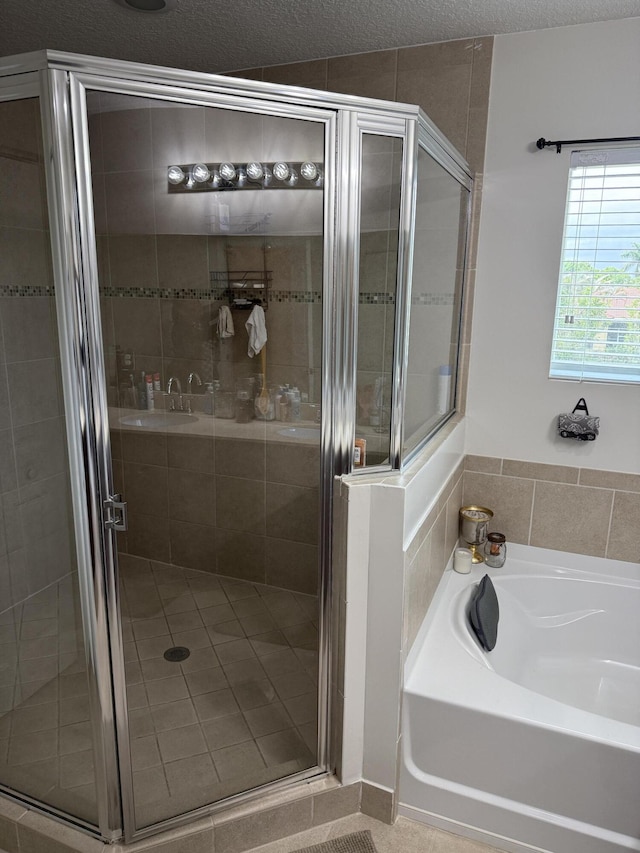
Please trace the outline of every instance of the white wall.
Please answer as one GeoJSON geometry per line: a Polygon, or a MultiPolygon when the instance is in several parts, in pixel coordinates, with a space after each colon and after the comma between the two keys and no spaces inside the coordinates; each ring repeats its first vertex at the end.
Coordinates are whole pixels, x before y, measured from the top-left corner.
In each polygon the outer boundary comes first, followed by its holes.
{"type": "Polygon", "coordinates": [[[495,37],[483,199],[479,239],[468,401],[467,453],[640,473],[640,388],[549,380],[548,373],[570,149],[538,151],[533,144],[537,138],[576,139],[640,135],[640,18],[577,26],[495,37]],[[571,410],[582,395],[586,398],[591,413],[601,416],[601,436],[594,442],[576,442],[555,437],[556,414],[571,410]]]}

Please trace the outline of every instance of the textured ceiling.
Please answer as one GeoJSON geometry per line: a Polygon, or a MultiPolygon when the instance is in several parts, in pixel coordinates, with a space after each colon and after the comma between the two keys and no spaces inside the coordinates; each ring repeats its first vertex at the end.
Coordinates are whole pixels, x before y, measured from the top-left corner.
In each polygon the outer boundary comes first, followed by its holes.
{"type": "Polygon", "coordinates": [[[176,10],[162,14],[135,12],[117,5],[113,0],[0,0],[0,55],[9,55],[47,48],[212,72],[249,68],[454,39],[640,16],[640,0],[214,0],[177,0],[176,10]]]}

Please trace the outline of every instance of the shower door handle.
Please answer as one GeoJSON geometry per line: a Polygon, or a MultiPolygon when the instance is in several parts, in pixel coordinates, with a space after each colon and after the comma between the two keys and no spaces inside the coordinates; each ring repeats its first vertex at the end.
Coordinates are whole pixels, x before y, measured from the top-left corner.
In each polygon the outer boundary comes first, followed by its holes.
{"type": "Polygon", "coordinates": [[[105,518],[104,525],[106,529],[118,532],[125,532],[128,528],[127,505],[126,501],[122,501],[120,493],[109,497],[103,504],[105,518]]]}

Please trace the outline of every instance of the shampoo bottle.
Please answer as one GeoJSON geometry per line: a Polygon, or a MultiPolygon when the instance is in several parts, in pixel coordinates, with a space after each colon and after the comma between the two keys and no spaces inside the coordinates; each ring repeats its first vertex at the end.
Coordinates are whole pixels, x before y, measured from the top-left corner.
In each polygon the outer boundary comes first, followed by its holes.
{"type": "Polygon", "coordinates": [[[152,374],[146,374],[145,379],[146,401],[146,408],[149,412],[154,410],[154,392],[153,379],[152,374]]]}

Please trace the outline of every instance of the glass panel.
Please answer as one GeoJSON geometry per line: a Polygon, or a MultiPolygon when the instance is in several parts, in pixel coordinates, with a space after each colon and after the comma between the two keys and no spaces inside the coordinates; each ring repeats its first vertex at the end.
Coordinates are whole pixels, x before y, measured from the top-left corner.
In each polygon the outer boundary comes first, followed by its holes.
{"type": "Polygon", "coordinates": [[[369,134],[362,134],[362,189],[361,194],[359,292],[357,339],[356,420],[356,452],[354,467],[377,465],[389,461],[390,422],[399,228],[403,147],[401,139],[369,134]]]}
{"type": "Polygon", "coordinates": [[[88,99],[100,286],[115,481],[129,508],[129,531],[118,538],[136,821],[140,828],[316,765],[317,721],[319,462],[321,377],[324,127],[321,123],[95,92],[88,99]],[[279,180],[277,163],[294,167],[298,177],[279,180]],[[260,350],[259,333],[264,319],[269,342],[260,350]],[[185,179],[175,169],[168,183],[169,166],[181,166],[185,179]]]}
{"type": "Polygon", "coordinates": [[[423,149],[419,147],[418,162],[418,178],[409,333],[409,352],[406,383],[403,458],[434,430],[453,409],[455,391],[468,200],[470,193],[423,149]]]}
{"type": "Polygon", "coordinates": [[[90,712],[73,531],[51,259],[44,182],[42,141],[37,98],[0,103],[0,405],[0,643],[0,784],[96,825],[97,819],[90,712]]]}

